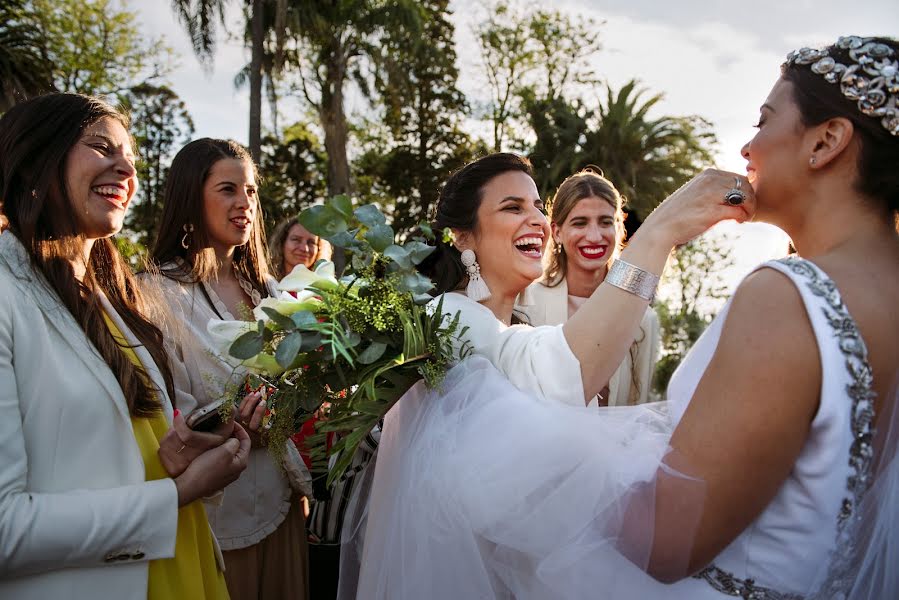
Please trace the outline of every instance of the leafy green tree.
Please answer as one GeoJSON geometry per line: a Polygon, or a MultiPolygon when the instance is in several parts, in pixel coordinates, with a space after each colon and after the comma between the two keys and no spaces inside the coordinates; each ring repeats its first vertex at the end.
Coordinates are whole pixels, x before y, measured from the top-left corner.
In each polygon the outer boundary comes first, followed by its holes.
{"type": "Polygon", "coordinates": [[[535,76],[528,86],[536,98],[548,101],[569,96],[576,91],[579,86],[596,84],[596,78],[591,66],[591,60],[602,48],[598,28],[604,23],[588,17],[573,17],[557,9],[541,9],[536,11],[528,11],[527,28],[535,64],[535,76]]]}
{"type": "Polygon", "coordinates": [[[549,198],[561,182],[568,176],[577,171],[583,160],[583,151],[582,146],[589,126],[581,103],[576,100],[570,102],[563,97],[547,98],[537,98],[531,90],[525,90],[522,95],[523,106],[527,122],[534,135],[534,142],[528,155],[533,165],[539,193],[544,198],[549,198]]]}
{"type": "MultiPolygon", "coordinates": [[[[287,0],[242,0],[248,30],[247,43],[251,50],[251,62],[246,72],[250,87],[249,132],[249,149],[252,157],[258,161],[261,153],[261,119],[263,70],[265,58],[264,39],[271,29],[266,27],[265,11],[271,5],[278,14],[274,27],[280,44],[283,40],[284,24],[287,8],[287,0]]],[[[225,12],[230,0],[172,0],[172,5],[177,17],[186,28],[196,55],[203,65],[211,66],[215,54],[218,26],[225,27],[225,12]]]]}
{"type": "Polygon", "coordinates": [[[635,212],[641,221],[665,198],[704,168],[713,164],[713,149],[717,142],[710,122],[698,116],[670,116],[650,117],[649,112],[663,98],[663,94],[655,94],[645,101],[637,80],[632,80],[616,92],[608,86],[606,103],[600,102],[593,114],[587,114],[591,128],[586,132],[578,168],[591,164],[600,166],[605,174],[628,199],[628,210],[635,212]]]}
{"type": "Polygon", "coordinates": [[[48,58],[52,66],[52,79],[55,88],[61,91],[104,96],[119,95],[137,83],[162,79],[169,71],[172,50],[161,40],[148,39],[141,35],[134,12],[116,8],[110,0],[29,0],[33,8],[33,24],[44,42],[48,58]]]}
{"type": "Polygon", "coordinates": [[[722,271],[733,264],[733,257],[729,247],[722,238],[712,233],[708,233],[678,248],[667,265],[654,308],[659,316],[662,333],[662,346],[653,381],[656,393],[664,394],[671,376],[677,367],[714,317],[722,300],[728,296],[728,290],[722,275],[722,271]]]}
{"type": "Polygon", "coordinates": [[[296,215],[305,208],[321,200],[326,195],[326,158],[319,138],[306,123],[298,122],[285,129],[282,137],[266,136],[263,140],[260,164],[261,177],[259,195],[264,212],[267,230],[271,230],[281,219],[296,215]]]}
{"type": "Polygon", "coordinates": [[[527,93],[523,95],[528,121],[535,134],[535,142],[529,155],[535,167],[537,184],[541,194],[548,195],[570,174],[589,165],[598,166],[628,200],[627,209],[640,222],[665,198],[704,168],[712,164],[716,139],[708,122],[697,116],[668,116],[650,117],[648,113],[664,97],[658,93],[645,100],[636,80],[627,83],[618,91],[608,88],[605,101],[599,101],[593,111],[579,100],[568,101],[563,98],[539,99],[527,93]]]}
{"type": "Polygon", "coordinates": [[[437,200],[440,187],[448,173],[471,160],[479,148],[462,128],[462,121],[468,109],[464,96],[456,86],[458,78],[453,25],[449,18],[448,0],[420,0],[423,15],[422,32],[416,35],[402,27],[392,28],[384,38],[377,59],[381,67],[375,80],[375,89],[380,100],[382,127],[373,129],[367,123],[366,152],[354,163],[359,191],[370,199],[379,200],[391,216],[394,229],[405,233],[428,217],[437,200]]]}
{"type": "Polygon", "coordinates": [[[513,118],[520,113],[517,93],[524,77],[535,68],[536,58],[530,39],[527,21],[517,14],[512,6],[504,0],[499,0],[495,3],[487,6],[488,16],[474,31],[478,41],[484,73],[490,93],[490,99],[487,105],[487,115],[492,125],[492,151],[498,152],[503,150],[506,139],[514,127],[513,118]]]}
{"type": "Polygon", "coordinates": [[[316,0],[289,0],[287,23],[287,38],[292,44],[292,51],[287,56],[296,70],[295,90],[317,114],[324,137],[324,141],[328,162],[328,194],[332,196],[353,191],[353,187],[347,149],[349,138],[349,127],[345,106],[345,92],[348,82],[355,81],[364,95],[371,96],[368,72],[377,65],[373,59],[378,54],[378,40],[390,29],[400,27],[409,32],[416,32],[421,19],[420,3],[412,0],[344,0],[333,2],[320,2],[316,0]]]}
{"type": "Polygon", "coordinates": [[[522,146],[527,135],[523,130],[527,115],[539,106],[554,106],[560,99],[571,97],[579,85],[596,81],[589,61],[602,49],[598,31],[599,23],[588,17],[573,17],[557,9],[540,9],[536,11],[517,2],[506,0],[498,0],[487,6],[487,17],[474,29],[480,48],[483,69],[491,96],[487,110],[493,129],[493,151],[502,151],[507,141],[514,146],[522,146]]]}
{"type": "Polygon", "coordinates": [[[162,211],[162,204],[169,165],[176,152],[193,137],[194,129],[193,121],[184,102],[169,87],[141,84],[130,89],[123,99],[123,106],[130,111],[132,119],[132,132],[136,140],[138,157],[137,167],[139,183],[138,198],[129,211],[127,225],[134,234],[136,242],[145,246],[149,245],[155,234],[162,211]]]}
{"type": "Polygon", "coordinates": [[[53,89],[52,80],[52,67],[44,41],[38,30],[34,27],[35,19],[32,5],[23,0],[8,0],[0,6],[0,113],[4,112],[17,102],[53,89]]]}

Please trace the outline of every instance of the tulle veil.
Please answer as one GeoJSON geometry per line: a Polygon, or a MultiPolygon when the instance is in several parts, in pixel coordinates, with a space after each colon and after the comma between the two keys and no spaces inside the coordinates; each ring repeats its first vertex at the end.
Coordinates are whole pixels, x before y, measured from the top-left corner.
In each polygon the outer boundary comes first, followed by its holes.
{"type": "MultiPolygon", "coordinates": [[[[474,356],[451,369],[440,391],[416,385],[386,417],[378,455],[359,478],[343,529],[339,599],[500,598],[514,600],[553,598],[668,598],[670,589],[645,573],[651,566],[656,515],[655,490],[660,483],[677,486],[679,493],[677,541],[664,569],[667,576],[688,577],[686,562],[703,504],[704,486],[672,453],[668,442],[673,428],[663,403],[616,409],[575,409],[541,401],[514,388],[488,361],[474,356]]],[[[870,489],[855,512],[849,551],[822,565],[813,587],[803,595],[810,599],[878,600],[899,597],[899,413],[896,392],[879,421],[874,450],[879,458],[870,489]]]]}

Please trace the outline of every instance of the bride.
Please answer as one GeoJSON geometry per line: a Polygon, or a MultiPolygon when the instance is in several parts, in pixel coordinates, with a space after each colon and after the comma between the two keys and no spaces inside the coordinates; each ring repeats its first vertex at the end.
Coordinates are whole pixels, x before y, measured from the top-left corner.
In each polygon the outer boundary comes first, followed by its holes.
{"type": "Polygon", "coordinates": [[[597,290],[564,326],[535,328],[515,323],[515,297],[541,274],[540,260],[548,229],[527,161],[502,153],[475,161],[453,175],[442,190],[435,227],[453,229],[453,244],[441,244],[423,268],[444,295],[444,311],[459,314],[466,328],[459,349],[471,354],[451,370],[439,391],[416,386],[387,414],[366,511],[349,517],[356,533],[343,551],[346,565],[359,559],[360,571],[342,570],[341,596],[367,599],[460,598],[866,598],[896,597],[898,556],[893,537],[899,534],[895,393],[899,347],[899,237],[895,226],[899,204],[899,47],[893,39],[849,37],[823,50],[804,49],[791,53],[761,110],[758,133],[743,149],[748,177],[708,170],[672,195],[647,219],[597,290]],[[671,250],[723,219],[747,220],[752,216],[785,229],[802,257],[767,262],[746,278],[673,377],[666,404],[586,409],[583,402],[604,386],[622,360],[671,250]]]}

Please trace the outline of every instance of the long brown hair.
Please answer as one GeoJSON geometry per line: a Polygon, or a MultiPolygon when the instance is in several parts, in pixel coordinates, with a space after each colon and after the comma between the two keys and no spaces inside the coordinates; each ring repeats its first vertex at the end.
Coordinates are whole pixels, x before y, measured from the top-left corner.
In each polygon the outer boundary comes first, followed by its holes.
{"type": "MultiPolygon", "coordinates": [[[[295,225],[301,225],[299,221],[299,217],[295,216],[281,221],[275,228],[270,236],[269,245],[269,253],[272,270],[276,278],[280,279],[287,275],[284,268],[284,246],[291,228],[295,225]]],[[[328,241],[320,237],[316,236],[317,240],[316,252],[313,259],[313,264],[320,259],[330,260],[331,256],[331,247],[328,241]]]]}
{"type": "Polygon", "coordinates": [[[163,376],[170,399],[174,400],[174,387],[161,331],[145,317],[149,307],[131,270],[109,238],[94,241],[82,282],[75,277],[73,262],[83,250],[84,241],[66,185],[67,156],[89,126],[104,118],[115,119],[128,130],[129,119],[100,99],[76,94],[49,94],[15,105],[0,120],[0,194],[10,230],[2,235],[15,235],[23,245],[34,267],[43,277],[78,323],[118,380],[132,416],[149,416],[161,410],[160,401],[144,369],[136,366],[126,356],[106,325],[98,292],[102,292],[140,342],[149,352],[163,376]]]}
{"type": "MultiPolygon", "coordinates": [[[[257,179],[256,166],[247,150],[235,141],[207,138],[202,138],[190,142],[180,150],[173,160],[168,175],[163,203],[163,211],[157,236],[150,258],[165,276],[187,283],[207,281],[215,277],[219,265],[210,241],[203,211],[203,188],[213,166],[222,159],[237,159],[251,164],[257,179]]],[[[234,249],[233,261],[238,273],[264,297],[269,293],[265,284],[269,271],[262,210],[260,205],[256,211],[249,242],[234,249]]]]}
{"type": "MultiPolygon", "coordinates": [[[[589,197],[597,197],[609,203],[615,210],[615,222],[617,243],[612,256],[617,256],[623,246],[625,234],[623,205],[625,201],[613,184],[599,173],[589,167],[566,178],[557,190],[550,203],[549,214],[549,221],[561,227],[577,203],[589,197]]],[[[567,276],[567,257],[563,247],[552,238],[548,248],[546,265],[544,269],[543,283],[548,287],[556,287],[567,276]]]]}
{"type": "MultiPolygon", "coordinates": [[[[618,255],[623,247],[626,233],[624,225],[625,216],[623,210],[624,199],[612,183],[592,167],[588,167],[564,179],[550,202],[549,221],[561,227],[580,200],[592,197],[600,198],[612,206],[615,210],[616,245],[610,259],[618,255]]],[[[567,256],[562,245],[552,238],[549,245],[542,283],[548,287],[558,286],[567,275],[567,256]]],[[[628,404],[635,404],[641,392],[641,385],[633,368],[631,374],[631,386],[629,392],[628,404]]],[[[629,350],[632,364],[636,365],[636,356],[640,340],[635,340],[629,350]]]]}

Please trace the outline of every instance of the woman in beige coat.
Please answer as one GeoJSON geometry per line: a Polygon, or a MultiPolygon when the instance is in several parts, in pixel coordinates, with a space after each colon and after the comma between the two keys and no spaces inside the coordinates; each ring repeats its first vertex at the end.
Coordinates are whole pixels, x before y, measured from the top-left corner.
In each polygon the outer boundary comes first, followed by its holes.
{"type": "MultiPolygon", "coordinates": [[[[551,202],[550,215],[552,239],[543,278],[529,287],[520,304],[531,325],[558,325],[568,320],[604,280],[612,260],[620,251],[625,235],[623,223],[622,198],[610,181],[588,168],[571,176],[561,184],[551,202]]],[[[650,399],[649,394],[660,341],[659,317],[648,306],[629,352],[594,403],[611,406],[645,403],[650,399]]]]}

